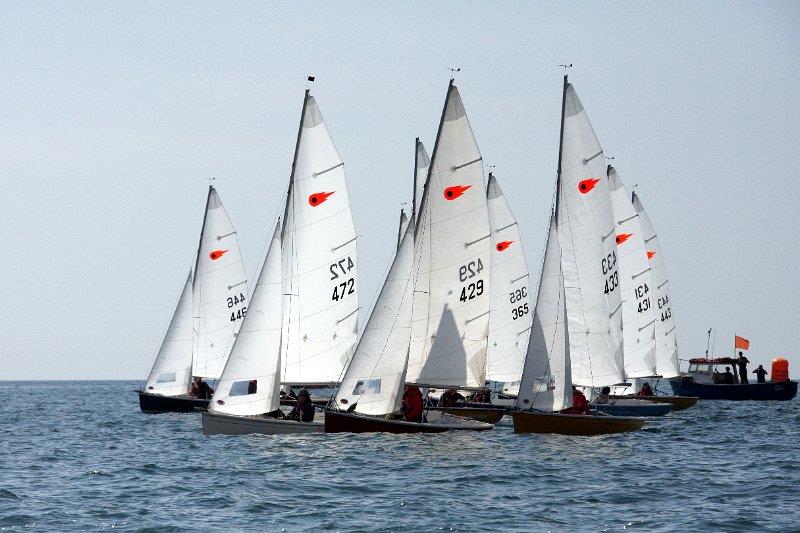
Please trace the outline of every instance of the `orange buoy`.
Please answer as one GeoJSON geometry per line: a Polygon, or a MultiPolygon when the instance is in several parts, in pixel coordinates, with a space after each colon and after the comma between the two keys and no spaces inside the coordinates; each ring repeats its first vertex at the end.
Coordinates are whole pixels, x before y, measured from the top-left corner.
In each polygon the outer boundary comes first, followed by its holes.
{"type": "Polygon", "coordinates": [[[789,366],[789,361],[781,357],[777,357],[773,359],[772,364],[771,381],[778,382],[789,381],[789,374],[788,370],[789,366]]]}

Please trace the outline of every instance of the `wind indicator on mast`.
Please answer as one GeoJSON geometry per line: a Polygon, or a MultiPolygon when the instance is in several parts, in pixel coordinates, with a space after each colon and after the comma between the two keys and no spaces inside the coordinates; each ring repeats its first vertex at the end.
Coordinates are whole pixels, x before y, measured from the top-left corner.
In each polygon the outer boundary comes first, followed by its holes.
{"type": "Polygon", "coordinates": [[[454,68],[450,67],[449,69],[451,73],[450,77],[451,81],[454,79],[454,76],[456,72],[460,72],[461,71],[461,67],[454,68]]]}
{"type": "Polygon", "coordinates": [[[560,64],[557,66],[564,68],[565,74],[566,74],[567,69],[573,68],[573,64],[571,63],[569,64],[560,64]]]}
{"type": "Polygon", "coordinates": [[[315,76],[311,75],[308,75],[306,84],[305,89],[308,90],[311,83],[313,83],[315,80],[315,76]]]}

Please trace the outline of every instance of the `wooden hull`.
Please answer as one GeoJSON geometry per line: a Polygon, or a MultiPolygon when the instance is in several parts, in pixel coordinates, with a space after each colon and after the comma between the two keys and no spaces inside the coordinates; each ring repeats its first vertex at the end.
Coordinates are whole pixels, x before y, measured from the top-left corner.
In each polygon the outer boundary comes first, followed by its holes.
{"type": "Polygon", "coordinates": [[[141,391],[138,391],[140,408],[142,412],[153,414],[171,412],[188,412],[205,411],[208,406],[209,400],[189,398],[185,396],[172,397],[152,394],[141,391]]]}
{"type": "Polygon", "coordinates": [[[388,420],[378,417],[327,410],[325,414],[325,433],[349,432],[354,433],[362,433],[381,432],[398,434],[405,433],[440,433],[455,430],[463,430],[480,431],[491,430],[494,426],[485,423],[460,419],[453,420],[448,423],[444,418],[438,423],[423,423],[407,422],[400,420],[388,420]]]}
{"type": "Polygon", "coordinates": [[[266,435],[310,433],[323,433],[325,425],[323,421],[301,422],[277,419],[267,416],[241,416],[204,412],[202,418],[203,431],[204,435],[214,435],[218,434],[231,435],[259,434],[266,435]]]}
{"type": "Polygon", "coordinates": [[[614,416],[635,417],[641,417],[664,416],[672,411],[672,405],[664,403],[655,403],[643,400],[635,399],[624,399],[618,400],[614,403],[604,404],[595,404],[591,405],[592,410],[600,413],[614,416]]]}
{"type": "Polygon", "coordinates": [[[784,401],[793,399],[797,393],[797,381],[738,384],[721,384],[699,383],[689,376],[683,376],[676,378],[671,378],[670,383],[676,394],[683,395],[696,396],[704,400],[761,401],[784,401]]]}
{"type": "Polygon", "coordinates": [[[443,407],[432,407],[426,408],[430,411],[438,411],[456,416],[490,424],[495,424],[499,422],[505,414],[505,408],[497,406],[478,407],[474,404],[469,406],[443,407]]]}
{"type": "Polygon", "coordinates": [[[629,399],[634,398],[656,403],[668,403],[672,405],[674,411],[685,410],[695,405],[699,399],[697,396],[663,396],[659,395],[646,397],[631,395],[621,395],[619,396],[612,396],[612,398],[619,399],[629,399]]]}
{"type": "Polygon", "coordinates": [[[634,431],[641,429],[645,423],[644,419],[636,417],[627,417],[587,415],[580,415],[520,411],[512,413],[514,429],[515,433],[555,434],[585,436],[620,433],[634,431]]]}

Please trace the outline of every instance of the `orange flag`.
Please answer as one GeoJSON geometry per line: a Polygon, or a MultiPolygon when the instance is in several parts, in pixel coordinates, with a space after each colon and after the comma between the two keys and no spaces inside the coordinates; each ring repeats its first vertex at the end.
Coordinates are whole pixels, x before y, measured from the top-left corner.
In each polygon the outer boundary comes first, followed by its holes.
{"type": "Polygon", "coordinates": [[[742,337],[736,336],[735,337],[735,349],[741,349],[748,350],[749,348],[749,344],[750,344],[749,340],[742,337]]]}

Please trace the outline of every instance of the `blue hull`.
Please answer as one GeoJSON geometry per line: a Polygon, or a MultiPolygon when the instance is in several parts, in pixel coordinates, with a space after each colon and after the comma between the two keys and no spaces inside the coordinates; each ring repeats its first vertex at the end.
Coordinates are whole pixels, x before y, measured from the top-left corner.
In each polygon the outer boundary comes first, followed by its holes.
{"type": "Polygon", "coordinates": [[[647,403],[649,404],[636,405],[606,404],[592,405],[592,410],[601,413],[614,416],[635,417],[643,417],[662,416],[667,414],[672,411],[672,404],[647,403]]]}
{"type": "Polygon", "coordinates": [[[691,377],[683,376],[669,380],[675,394],[696,396],[702,399],[712,400],[755,401],[784,401],[793,399],[797,393],[797,381],[738,384],[714,384],[698,383],[691,377]]]}

